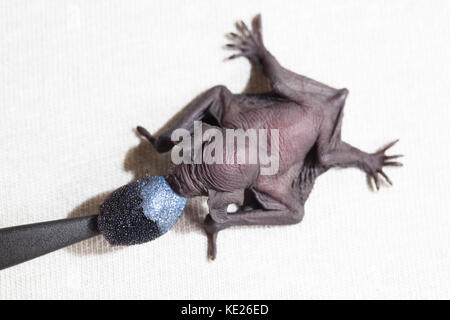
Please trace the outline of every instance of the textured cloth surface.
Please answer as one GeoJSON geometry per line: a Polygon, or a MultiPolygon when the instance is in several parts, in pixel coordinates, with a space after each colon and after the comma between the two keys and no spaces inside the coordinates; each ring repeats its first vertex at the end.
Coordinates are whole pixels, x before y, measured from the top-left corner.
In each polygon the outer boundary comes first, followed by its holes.
{"type": "Polygon", "coordinates": [[[450,207],[448,199],[450,180],[448,149],[450,144],[449,113],[450,2],[444,0],[428,1],[360,1],[99,1],[1,1],[0,9],[0,227],[16,225],[96,213],[100,204],[115,188],[149,174],[164,175],[169,171],[169,155],[159,155],[133,132],[135,125],[143,125],[151,132],[157,132],[199,93],[217,84],[226,85],[233,92],[260,88],[263,84],[249,79],[250,67],[245,59],[223,63],[228,53],[222,49],[225,33],[233,30],[234,21],[261,13],[266,45],[285,67],[338,88],[349,87],[342,138],[369,152],[396,138],[402,138],[391,152],[406,154],[404,169],[386,169],[395,184],[378,192],[370,192],[364,174],[356,170],[334,170],[319,178],[308,202],[303,223],[294,226],[233,228],[219,233],[217,261],[209,263],[206,258],[206,238],[199,224],[206,212],[203,199],[189,200],[185,213],[172,230],[158,240],[140,246],[112,248],[101,236],[0,272],[0,299],[37,298],[162,298],[450,298],[450,207]]]}

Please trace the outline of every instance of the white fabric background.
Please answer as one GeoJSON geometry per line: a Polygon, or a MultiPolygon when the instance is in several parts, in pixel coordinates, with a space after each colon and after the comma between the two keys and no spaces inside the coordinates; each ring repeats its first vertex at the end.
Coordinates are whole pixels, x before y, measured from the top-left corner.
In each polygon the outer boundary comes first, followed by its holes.
{"type": "Polygon", "coordinates": [[[232,30],[234,21],[262,12],[265,44],[286,67],[336,87],[348,87],[350,91],[344,123],[344,139],[370,152],[396,138],[402,139],[392,152],[405,154],[405,168],[387,170],[395,184],[376,193],[369,190],[365,176],[357,170],[335,170],[320,177],[307,205],[305,219],[299,226],[236,228],[219,234],[217,260],[212,263],[206,260],[206,239],[197,222],[206,213],[201,200],[192,201],[174,230],[155,242],[133,247],[112,249],[99,237],[0,272],[0,299],[33,298],[164,298],[450,298],[450,218],[448,194],[449,188],[449,111],[450,3],[444,0],[426,1],[193,1],[3,1],[0,6],[0,227],[94,213],[108,192],[142,175],[168,172],[168,157],[157,155],[133,133],[133,128],[139,123],[155,133],[197,94],[216,84],[223,84],[240,93],[247,84],[250,68],[245,59],[224,63],[223,34],[232,30]]]}

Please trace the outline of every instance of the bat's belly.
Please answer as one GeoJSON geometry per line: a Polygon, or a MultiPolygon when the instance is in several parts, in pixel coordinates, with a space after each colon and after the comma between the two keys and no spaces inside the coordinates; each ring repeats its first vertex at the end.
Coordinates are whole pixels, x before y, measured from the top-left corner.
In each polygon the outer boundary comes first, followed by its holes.
{"type": "Polygon", "coordinates": [[[278,139],[278,148],[273,150],[279,153],[279,169],[281,174],[295,164],[302,163],[307,154],[314,144],[317,138],[319,130],[319,116],[314,112],[293,102],[279,98],[267,98],[263,96],[249,96],[237,95],[233,100],[229,108],[226,109],[222,119],[222,123],[223,127],[247,130],[252,129],[258,130],[263,129],[267,130],[267,140],[269,145],[273,135],[276,135],[278,139]]]}

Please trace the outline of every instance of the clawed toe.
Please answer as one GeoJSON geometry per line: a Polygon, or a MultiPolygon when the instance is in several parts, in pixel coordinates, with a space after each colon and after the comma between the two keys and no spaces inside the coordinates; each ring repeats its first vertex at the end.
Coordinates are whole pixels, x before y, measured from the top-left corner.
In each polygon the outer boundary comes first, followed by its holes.
{"type": "Polygon", "coordinates": [[[208,258],[211,260],[215,260],[217,253],[217,232],[213,233],[207,233],[208,241],[208,258]]]}
{"type": "Polygon", "coordinates": [[[139,134],[144,137],[152,144],[154,144],[156,139],[152,136],[148,130],[143,127],[139,126],[137,126],[136,129],[139,134]]]}
{"type": "Polygon", "coordinates": [[[217,253],[217,236],[219,231],[223,229],[223,225],[217,222],[212,218],[211,214],[208,214],[205,219],[204,224],[204,229],[207,235],[208,239],[208,256],[211,260],[215,260],[217,253]]]}

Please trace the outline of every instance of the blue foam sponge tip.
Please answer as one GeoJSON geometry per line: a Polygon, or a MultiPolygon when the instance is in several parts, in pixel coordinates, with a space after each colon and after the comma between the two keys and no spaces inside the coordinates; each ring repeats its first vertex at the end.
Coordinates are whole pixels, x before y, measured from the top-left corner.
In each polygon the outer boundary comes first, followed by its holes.
{"type": "Polygon", "coordinates": [[[140,244],[155,239],[168,231],[177,221],[183,212],[187,199],[176,194],[171,188],[164,177],[160,176],[153,176],[144,178],[126,185],[113,192],[100,207],[100,213],[98,219],[98,227],[109,243],[113,245],[123,245],[140,244]]]}

